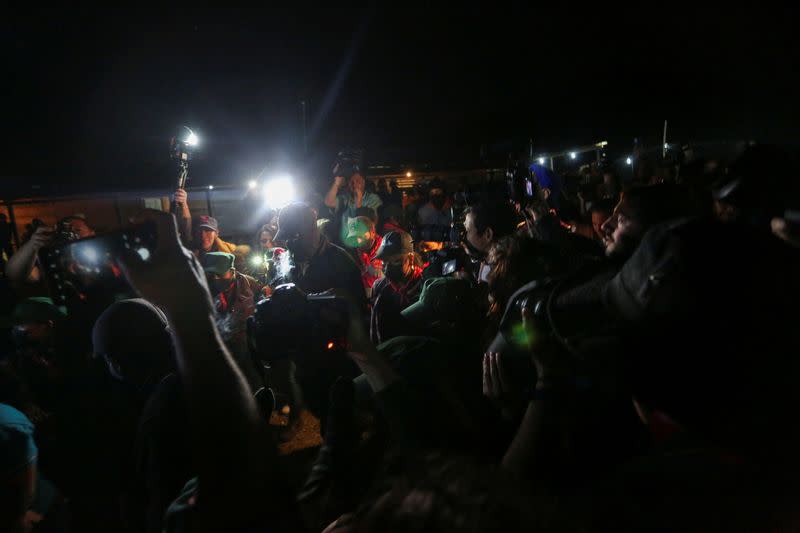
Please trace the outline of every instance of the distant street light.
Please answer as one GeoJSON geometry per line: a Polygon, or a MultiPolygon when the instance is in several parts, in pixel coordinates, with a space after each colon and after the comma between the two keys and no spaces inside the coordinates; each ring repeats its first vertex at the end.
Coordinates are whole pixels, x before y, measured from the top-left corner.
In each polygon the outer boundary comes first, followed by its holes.
{"type": "Polygon", "coordinates": [[[574,160],[575,158],[576,160],[577,154],[575,152],[570,152],[570,158],[574,160]]]}
{"type": "Polygon", "coordinates": [[[627,157],[626,160],[626,164],[628,165],[632,165],[632,159],[631,157],[627,157]]]}
{"type": "Polygon", "coordinates": [[[407,171],[406,173],[406,177],[409,178],[413,177],[412,176],[412,172],[411,171],[407,171]]]}

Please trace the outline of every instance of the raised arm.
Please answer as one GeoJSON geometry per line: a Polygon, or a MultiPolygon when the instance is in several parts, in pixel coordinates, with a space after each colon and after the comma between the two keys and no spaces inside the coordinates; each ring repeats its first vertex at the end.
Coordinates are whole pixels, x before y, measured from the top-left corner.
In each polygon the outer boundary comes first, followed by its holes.
{"type": "Polygon", "coordinates": [[[337,196],[340,189],[344,182],[344,178],[341,176],[336,176],[330,188],[325,197],[324,201],[325,205],[331,208],[337,208],[337,196]]]}
{"type": "Polygon", "coordinates": [[[192,222],[191,215],[188,203],[188,197],[187,192],[183,189],[177,189],[174,195],[174,199],[179,211],[176,216],[177,218],[179,232],[182,242],[185,244],[190,242],[192,234],[192,222]]]}
{"type": "Polygon", "coordinates": [[[40,249],[51,242],[54,234],[53,228],[44,226],[40,226],[35,231],[30,239],[18,249],[18,251],[10,257],[6,265],[6,275],[13,286],[20,286],[32,279],[36,265],[37,255],[40,249]]]}
{"type": "Polygon", "coordinates": [[[221,340],[215,324],[213,306],[202,269],[191,253],[180,245],[175,219],[169,213],[149,212],[141,220],[157,224],[158,246],[149,261],[142,261],[133,255],[123,259],[123,270],[134,288],[145,298],[162,308],[167,316],[176,348],[177,363],[189,411],[193,454],[196,461],[199,487],[195,519],[211,530],[234,529],[251,523],[274,512],[276,516],[292,516],[293,502],[284,480],[278,472],[274,447],[267,435],[267,426],[261,418],[242,374],[221,340]]]}

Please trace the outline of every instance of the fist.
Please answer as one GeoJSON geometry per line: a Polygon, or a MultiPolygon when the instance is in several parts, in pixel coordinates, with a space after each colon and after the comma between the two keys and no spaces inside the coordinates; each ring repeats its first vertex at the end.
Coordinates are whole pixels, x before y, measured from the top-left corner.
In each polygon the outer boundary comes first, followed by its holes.
{"type": "Polygon", "coordinates": [[[177,189],[174,194],[174,201],[179,205],[186,205],[188,197],[187,192],[183,189],[177,189]]]}
{"type": "Polygon", "coordinates": [[[343,176],[336,176],[334,182],[335,186],[337,187],[341,187],[344,185],[345,179],[343,176]]]}

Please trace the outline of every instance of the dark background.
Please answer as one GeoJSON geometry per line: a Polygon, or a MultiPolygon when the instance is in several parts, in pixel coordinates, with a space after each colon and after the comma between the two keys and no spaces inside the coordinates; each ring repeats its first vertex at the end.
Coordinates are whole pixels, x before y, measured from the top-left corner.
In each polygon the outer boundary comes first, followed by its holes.
{"type": "Polygon", "coordinates": [[[478,162],[481,149],[492,159],[533,138],[537,151],[562,149],[608,139],[612,154],[628,153],[634,137],[658,144],[664,119],[670,120],[670,140],[683,142],[749,139],[786,142],[797,141],[797,102],[798,40],[792,35],[798,14],[789,8],[698,10],[650,5],[627,9],[514,9],[386,10],[381,8],[276,10],[149,9],[140,11],[54,9],[11,15],[0,23],[6,77],[2,87],[5,130],[2,182],[69,183],[122,187],[170,182],[172,173],[167,154],[168,139],[183,123],[195,128],[204,142],[193,176],[196,183],[244,182],[266,168],[326,169],[339,146],[364,146],[370,163],[468,165],[478,162]],[[303,155],[299,101],[308,102],[309,154],[303,155]]]}

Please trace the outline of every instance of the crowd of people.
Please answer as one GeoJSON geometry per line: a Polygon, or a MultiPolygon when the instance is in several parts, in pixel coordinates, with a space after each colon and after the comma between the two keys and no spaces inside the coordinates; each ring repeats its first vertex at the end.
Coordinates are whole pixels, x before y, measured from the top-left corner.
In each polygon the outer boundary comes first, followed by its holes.
{"type": "Polygon", "coordinates": [[[487,183],[469,190],[436,180],[404,192],[392,181],[373,182],[359,171],[334,177],[321,202],[294,202],[263,220],[251,244],[231,244],[214,217],[191,215],[186,190],[175,191],[176,214],[145,210],[134,223],[155,228],[155,246],[145,255],[123,250],[114,255],[115,269],[132,290],[123,297],[90,293],[70,302],[55,301],[39,251],[71,237],[92,237],[91,220],[75,214],[51,226],[37,223],[18,250],[4,243],[3,294],[7,295],[10,329],[0,364],[0,531],[626,531],[780,531],[796,529],[800,432],[792,421],[800,398],[800,339],[794,326],[800,286],[800,221],[793,155],[769,146],[753,146],[732,162],[715,166],[698,163],[625,180],[597,164],[570,178],[533,163],[523,174],[524,183],[487,183]],[[277,450],[308,423],[307,412],[319,421],[321,446],[299,473],[277,450]],[[288,413],[288,425],[274,425],[274,413],[288,413]]]}

